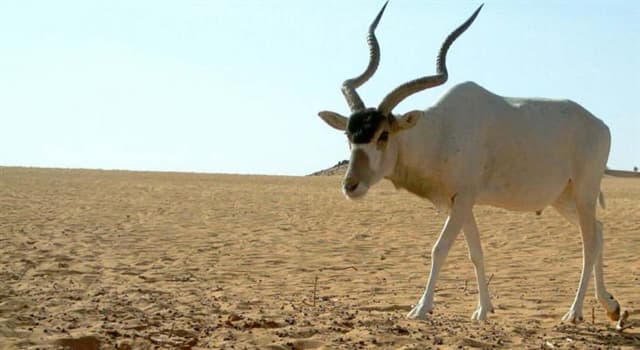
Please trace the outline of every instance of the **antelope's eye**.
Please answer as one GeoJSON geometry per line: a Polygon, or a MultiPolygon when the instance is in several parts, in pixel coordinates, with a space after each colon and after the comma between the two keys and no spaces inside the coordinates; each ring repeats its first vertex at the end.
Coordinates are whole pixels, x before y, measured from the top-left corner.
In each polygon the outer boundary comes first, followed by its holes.
{"type": "Polygon", "coordinates": [[[383,131],[379,137],[378,142],[381,143],[387,142],[388,140],[389,133],[386,131],[383,131]]]}

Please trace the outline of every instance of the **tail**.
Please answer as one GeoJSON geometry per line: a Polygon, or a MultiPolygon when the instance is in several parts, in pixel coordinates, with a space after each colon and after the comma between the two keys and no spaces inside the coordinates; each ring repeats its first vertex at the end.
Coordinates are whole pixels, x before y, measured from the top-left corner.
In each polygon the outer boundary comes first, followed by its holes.
{"type": "Polygon", "coordinates": [[[606,209],[605,201],[604,196],[602,191],[599,192],[598,201],[602,209],[606,209]]]}

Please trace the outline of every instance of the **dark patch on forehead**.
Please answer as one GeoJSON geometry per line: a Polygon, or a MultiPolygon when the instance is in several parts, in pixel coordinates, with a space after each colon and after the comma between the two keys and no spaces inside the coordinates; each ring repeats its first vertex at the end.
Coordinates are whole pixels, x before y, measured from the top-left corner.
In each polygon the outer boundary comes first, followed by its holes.
{"type": "Polygon", "coordinates": [[[384,120],[384,118],[381,113],[374,109],[369,109],[357,112],[351,115],[348,121],[347,129],[347,133],[352,143],[358,143],[360,144],[369,143],[378,129],[380,125],[384,120]]]}

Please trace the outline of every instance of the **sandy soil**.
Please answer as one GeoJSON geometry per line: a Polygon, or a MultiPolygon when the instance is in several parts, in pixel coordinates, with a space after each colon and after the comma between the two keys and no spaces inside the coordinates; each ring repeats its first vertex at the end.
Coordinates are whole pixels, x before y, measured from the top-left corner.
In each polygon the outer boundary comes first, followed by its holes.
{"type": "Polygon", "coordinates": [[[136,349],[159,348],[204,349],[355,349],[496,348],[640,348],[640,211],[640,180],[605,178],[603,187],[609,208],[599,214],[605,223],[605,272],[609,289],[631,314],[631,328],[617,333],[590,288],[585,304],[585,323],[575,326],[558,322],[573,300],[581,265],[581,243],[578,231],[549,208],[541,216],[482,207],[475,210],[481,232],[495,313],[486,324],[469,321],[476,304],[475,277],[462,237],[455,243],[439,281],[434,313],[428,321],[410,321],[404,317],[423,291],[430,259],[429,250],[445,218],[427,202],[384,183],[373,189],[364,202],[345,201],[338,188],[340,177],[278,177],[0,168],[0,349],[52,349],[63,345],[72,349],[136,349]]]}

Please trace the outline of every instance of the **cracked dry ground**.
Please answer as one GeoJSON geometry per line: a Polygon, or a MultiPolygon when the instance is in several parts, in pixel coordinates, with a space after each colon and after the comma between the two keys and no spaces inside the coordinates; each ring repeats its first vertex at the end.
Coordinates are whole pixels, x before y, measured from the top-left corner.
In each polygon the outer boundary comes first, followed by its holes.
{"type": "MultiPolygon", "coordinates": [[[[581,245],[579,232],[549,208],[540,216],[479,206],[475,211],[481,232],[495,313],[486,324],[468,320],[476,305],[475,278],[463,238],[457,239],[441,274],[434,312],[427,321],[410,321],[403,317],[423,291],[430,260],[430,248],[445,218],[426,202],[383,182],[361,202],[345,201],[339,190],[340,177],[282,177],[9,168],[0,168],[0,349],[141,349],[164,348],[193,349],[282,349],[571,348],[639,348],[640,325],[616,333],[590,287],[584,309],[586,322],[577,326],[558,323],[572,301],[580,273],[581,245]]],[[[609,289],[630,313],[632,327],[640,316],[640,179],[605,178],[602,184],[609,208],[598,213],[605,223],[605,272],[609,289]]]]}

